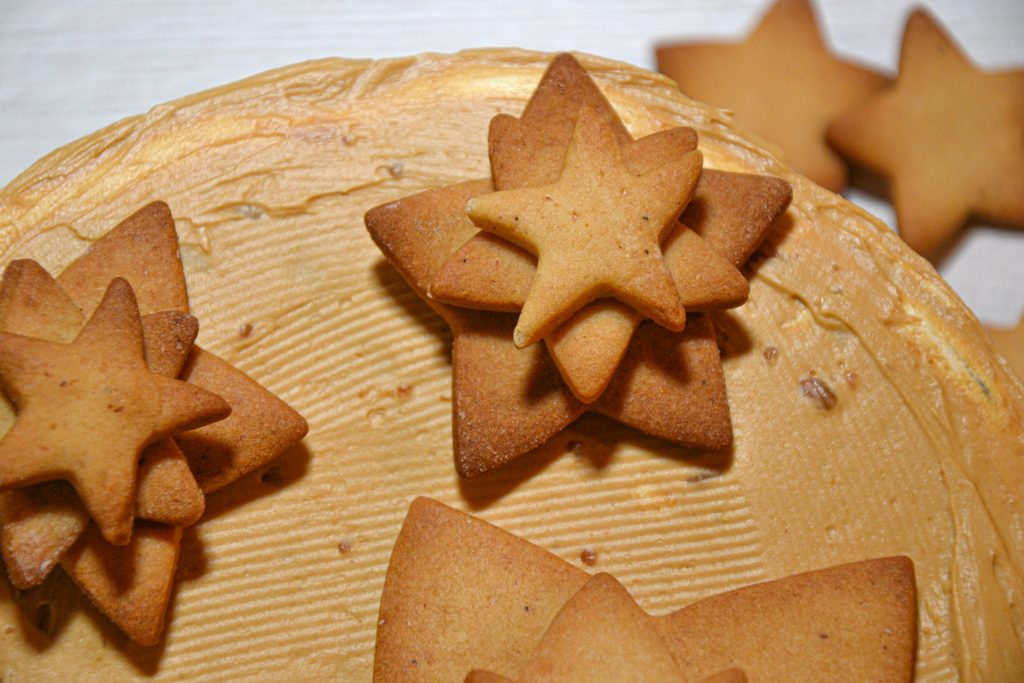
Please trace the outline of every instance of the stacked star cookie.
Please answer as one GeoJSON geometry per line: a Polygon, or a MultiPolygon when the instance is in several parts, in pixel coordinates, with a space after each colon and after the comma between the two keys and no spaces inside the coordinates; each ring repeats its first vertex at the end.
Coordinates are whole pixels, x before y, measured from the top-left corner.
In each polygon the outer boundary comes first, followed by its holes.
{"type": "Polygon", "coordinates": [[[379,612],[374,669],[374,681],[421,680],[509,681],[627,681],[862,680],[908,681],[913,678],[916,625],[916,603],[913,565],[907,557],[890,557],[841,565],[715,595],[659,617],[648,616],[614,577],[604,573],[592,576],[539,547],[476,518],[424,497],[412,502],[391,556],[379,612]]]}
{"type": "Polygon", "coordinates": [[[166,204],[153,203],[122,222],[55,278],[32,260],[15,261],[7,266],[0,284],[0,388],[5,396],[0,457],[0,545],[11,583],[25,591],[41,584],[59,565],[99,609],[136,642],[150,646],[159,640],[174,581],[183,529],[198,522],[205,509],[205,496],[269,462],[305,435],[306,423],[297,413],[231,365],[193,344],[200,325],[190,313],[174,223],[166,204]]]}
{"type": "Polygon", "coordinates": [[[502,114],[492,119],[488,143],[493,178],[432,190],[372,209],[365,217],[372,238],[411,285],[454,328],[454,451],[460,475],[479,476],[546,442],[585,412],[597,412],[648,433],[687,446],[720,450],[732,442],[730,419],[713,323],[704,312],[740,305],[746,298],[749,285],[740,271],[789,202],[790,186],[778,179],[705,170],[692,129],[669,129],[634,141],[604,96],[572,56],[563,54],[553,61],[520,119],[502,114]]]}

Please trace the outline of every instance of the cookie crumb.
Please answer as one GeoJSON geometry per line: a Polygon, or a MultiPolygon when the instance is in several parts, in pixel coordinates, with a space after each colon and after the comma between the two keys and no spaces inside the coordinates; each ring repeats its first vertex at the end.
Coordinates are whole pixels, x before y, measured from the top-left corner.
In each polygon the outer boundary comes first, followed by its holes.
{"type": "Polygon", "coordinates": [[[589,548],[584,548],[580,554],[580,561],[585,565],[591,567],[596,565],[598,556],[596,552],[589,548]]]}
{"type": "Polygon", "coordinates": [[[857,388],[859,381],[858,375],[855,372],[849,371],[845,373],[845,380],[848,385],[852,388],[857,388]]]}
{"type": "Polygon", "coordinates": [[[352,551],[353,547],[353,542],[347,539],[344,539],[338,543],[338,549],[339,553],[343,555],[348,553],[352,551]]]}
{"type": "Polygon", "coordinates": [[[836,405],[837,400],[834,394],[824,381],[814,376],[799,380],[802,394],[807,398],[815,402],[818,406],[824,410],[831,410],[836,405]]]}
{"type": "Polygon", "coordinates": [[[767,346],[763,352],[763,357],[770,367],[773,365],[778,355],[778,349],[773,346],[767,346]]]}
{"type": "Polygon", "coordinates": [[[254,328],[251,323],[246,323],[241,325],[239,329],[238,334],[240,338],[246,338],[250,337],[253,332],[254,328]]]}

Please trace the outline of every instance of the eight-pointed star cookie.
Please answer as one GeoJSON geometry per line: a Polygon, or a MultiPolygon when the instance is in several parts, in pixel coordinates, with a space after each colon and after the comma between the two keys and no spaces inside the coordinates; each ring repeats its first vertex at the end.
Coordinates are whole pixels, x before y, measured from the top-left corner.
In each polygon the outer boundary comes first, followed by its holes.
{"type": "Polygon", "coordinates": [[[839,191],[847,184],[845,163],[826,145],[825,131],[829,121],[884,85],[887,79],[871,70],[837,58],[830,51],[821,35],[809,0],[778,0],[744,41],[735,44],[719,43],[664,45],[657,49],[658,69],[678,82],[683,93],[693,98],[733,110],[738,125],[764,136],[782,149],[785,160],[796,169],[830,190],[839,191]]]}
{"type": "Polygon", "coordinates": [[[0,333],[0,386],[15,405],[19,417],[0,443],[0,489],[4,490],[54,479],[68,479],[108,542],[121,546],[129,540],[134,513],[138,459],[143,447],[166,436],[224,418],[231,410],[220,397],[192,385],[151,372],[145,361],[142,325],[134,293],[126,280],[114,279],[92,317],[69,345],[7,333],[0,333]]]}
{"type": "Polygon", "coordinates": [[[933,258],[971,215],[1000,223],[1024,226],[1024,69],[993,71],[978,69],[925,10],[916,10],[907,21],[902,42],[899,74],[894,86],[853,107],[830,125],[827,137],[841,152],[889,177],[901,238],[921,254],[933,258]]]}
{"type": "Polygon", "coordinates": [[[588,302],[610,296],[623,301],[669,329],[681,330],[685,324],[685,310],[660,248],[688,201],[701,172],[702,158],[699,152],[687,152],[640,176],[629,172],[613,132],[588,108],[580,113],[559,180],[554,185],[501,191],[471,199],[466,210],[473,223],[538,255],[537,270],[514,333],[513,343],[521,348],[540,340],[588,302]]]}

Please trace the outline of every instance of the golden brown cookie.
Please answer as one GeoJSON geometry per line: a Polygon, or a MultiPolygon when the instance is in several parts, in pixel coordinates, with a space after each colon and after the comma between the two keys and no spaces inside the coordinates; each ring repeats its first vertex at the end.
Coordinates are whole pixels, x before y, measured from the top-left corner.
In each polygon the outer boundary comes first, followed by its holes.
{"type": "Polygon", "coordinates": [[[538,255],[537,270],[512,339],[521,348],[540,340],[591,300],[614,296],[667,328],[680,331],[685,323],[685,312],[676,285],[663,259],[661,246],[688,202],[700,174],[702,156],[692,151],[638,177],[627,169],[612,129],[588,108],[581,112],[557,183],[541,187],[499,191],[471,199],[466,208],[473,223],[538,255]]]}
{"type": "Polygon", "coordinates": [[[164,617],[170,599],[179,552],[182,528],[138,521],[128,545],[116,546],[107,543],[94,524],[90,526],[78,541],[61,559],[61,566],[88,597],[90,601],[132,639],[142,645],[155,645],[163,629],[164,617]]]}
{"type": "MultiPolygon", "coordinates": [[[[190,340],[166,335],[166,330],[177,329],[172,323],[188,305],[175,228],[162,201],[141,210],[96,241],[90,249],[76,259],[59,277],[73,300],[88,305],[95,280],[116,276],[112,263],[126,269],[139,286],[139,308],[160,311],[169,306],[172,310],[143,317],[147,362],[175,376],[199,365],[202,370],[193,373],[205,382],[224,389],[235,419],[212,439],[199,439],[195,444],[202,455],[214,444],[223,469],[216,469],[216,487],[224,486],[277,456],[306,434],[306,423],[293,410],[234,367],[193,345],[190,340]],[[149,323],[163,321],[165,334],[150,334],[146,329],[158,327],[149,323]],[[283,428],[287,436],[272,432],[275,427],[283,428]]],[[[62,564],[100,610],[141,643],[153,642],[163,629],[167,589],[173,582],[181,531],[150,525],[152,539],[141,549],[131,550],[98,541],[96,535],[75,547],[87,548],[88,572],[84,576],[75,562],[62,564]],[[111,569],[130,556],[133,562],[146,562],[148,570],[120,573],[111,569]]],[[[140,467],[140,474],[152,465],[155,495],[147,509],[163,509],[203,495],[182,455],[190,485],[184,489],[163,477],[171,472],[166,459],[146,460],[140,467]]],[[[148,489],[140,476],[140,496],[148,489]]],[[[188,518],[180,517],[170,523],[188,523],[188,518]]]]}
{"type": "Polygon", "coordinates": [[[657,650],[659,641],[682,673],[678,680],[699,680],[720,675],[726,680],[744,680],[737,667],[753,680],[910,680],[913,672],[916,626],[916,602],[913,565],[905,556],[862,561],[796,575],[716,595],[662,617],[645,617],[661,638],[656,642],[638,619],[638,607],[605,579],[592,579],[584,572],[527,542],[471,516],[423,497],[413,501],[392,553],[379,612],[374,680],[459,680],[471,671],[490,672],[512,679],[527,671],[535,651],[554,666],[568,663],[557,646],[571,643],[574,631],[594,627],[589,643],[600,642],[610,647],[603,617],[620,612],[611,622],[619,624],[623,640],[657,650]],[[577,593],[589,582],[592,592],[577,593]]]}
{"type": "Polygon", "coordinates": [[[231,411],[227,404],[214,394],[151,372],[145,362],[142,326],[134,294],[126,280],[113,280],[100,305],[72,343],[65,344],[0,332],[0,385],[16,407],[19,417],[0,442],[0,488],[6,490],[53,479],[69,479],[108,542],[123,546],[130,538],[136,491],[136,477],[139,454],[145,446],[163,437],[223,418],[231,411]]]}
{"type": "Polygon", "coordinates": [[[898,78],[893,87],[853,106],[830,124],[827,137],[845,155],[887,176],[892,182],[891,193],[901,237],[920,254],[933,259],[970,216],[1009,225],[1024,226],[1024,69],[984,70],[975,66],[928,12],[919,8],[908,18],[903,37],[898,78]]]}
{"type": "Polygon", "coordinates": [[[432,276],[456,247],[476,232],[460,207],[485,184],[481,180],[427,191],[370,210],[364,219],[372,238],[413,289],[447,320],[453,331],[453,432],[456,467],[461,476],[472,477],[494,469],[546,442],[588,410],[598,412],[620,422],[694,447],[721,448],[731,442],[731,425],[713,326],[700,314],[691,314],[683,334],[670,333],[652,323],[642,326],[617,378],[601,400],[584,406],[563,383],[548,353],[539,345],[520,351],[509,342],[516,319],[513,315],[468,310],[442,304],[425,297],[432,276]]]}
{"type": "Polygon", "coordinates": [[[909,681],[913,678],[917,625],[917,611],[913,564],[907,557],[892,557],[842,565],[743,588],[705,599],[655,621],[686,680],[696,680],[729,666],[739,666],[754,680],[864,680],[909,681]]]}
{"type": "Polygon", "coordinates": [[[622,585],[609,574],[601,573],[591,578],[559,611],[517,679],[521,683],[556,683],[566,681],[596,681],[600,680],[643,683],[678,683],[684,679],[651,620],[622,585]]]}
{"type": "Polygon", "coordinates": [[[374,668],[374,681],[402,680],[408,677],[420,680],[460,680],[474,667],[514,676],[521,669],[562,606],[588,581],[588,575],[539,547],[473,517],[426,498],[413,500],[392,552],[380,604],[374,668]]]}
{"type": "Polygon", "coordinates": [[[737,43],[664,44],[656,49],[658,69],[676,81],[687,96],[732,110],[737,124],[763,136],[780,147],[787,162],[799,171],[830,190],[839,191],[846,185],[845,163],[827,146],[824,131],[829,121],[887,83],[887,79],[874,71],[834,56],[822,37],[809,0],[777,0],[746,39],[737,43]]]}

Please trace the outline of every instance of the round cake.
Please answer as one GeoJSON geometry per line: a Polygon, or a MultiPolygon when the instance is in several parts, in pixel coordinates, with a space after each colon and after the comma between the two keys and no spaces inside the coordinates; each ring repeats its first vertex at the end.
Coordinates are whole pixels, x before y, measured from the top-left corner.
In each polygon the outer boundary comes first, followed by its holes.
{"type": "Polygon", "coordinates": [[[157,107],[58,149],[0,191],[0,261],[31,257],[56,274],[117,223],[155,199],[167,202],[175,219],[199,343],[250,375],[301,413],[310,425],[302,447],[210,498],[202,522],[184,533],[174,597],[160,645],[136,646],[100,616],[58,571],[32,597],[49,605],[47,629],[41,633],[19,604],[25,597],[0,579],[0,680],[31,680],[63,670],[99,679],[237,680],[250,677],[370,680],[380,597],[391,548],[412,498],[422,494],[486,519],[579,565],[581,554],[622,581],[647,611],[660,614],[730,588],[847,562],[900,554],[913,559],[918,594],[917,680],[1021,680],[1024,675],[1024,386],[991,347],[977,320],[930,266],[876,219],[790,170],[767,144],[732,126],[728,113],[686,99],[668,79],[624,64],[578,56],[635,138],[679,125],[695,128],[706,168],[775,176],[792,185],[792,201],[750,269],[750,298],[739,308],[715,314],[733,429],[732,447],[724,453],[682,449],[600,417],[586,416],[533,452],[479,478],[460,479],[453,462],[451,332],[377,250],[363,222],[367,210],[430,188],[488,176],[487,130],[496,113],[520,114],[552,56],[506,49],[370,62],[332,59],[293,65],[157,107]]]}

